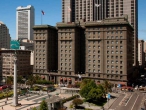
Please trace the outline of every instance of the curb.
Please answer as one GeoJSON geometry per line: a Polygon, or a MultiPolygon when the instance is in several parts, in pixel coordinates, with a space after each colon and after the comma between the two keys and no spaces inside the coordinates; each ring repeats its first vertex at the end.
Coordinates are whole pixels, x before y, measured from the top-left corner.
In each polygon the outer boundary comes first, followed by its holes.
{"type": "MultiPolygon", "coordinates": [[[[118,99],[118,96],[109,107],[107,107],[108,110],[114,103],[118,99]]],[[[120,94],[119,96],[122,95],[120,94]]],[[[105,107],[106,108],[106,107],[105,107]]]]}

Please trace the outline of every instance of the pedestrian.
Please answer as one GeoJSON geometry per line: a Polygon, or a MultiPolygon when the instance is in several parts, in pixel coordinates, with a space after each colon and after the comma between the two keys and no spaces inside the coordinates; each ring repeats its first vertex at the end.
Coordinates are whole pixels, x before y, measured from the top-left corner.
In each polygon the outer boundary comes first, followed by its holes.
{"type": "Polygon", "coordinates": [[[3,106],[2,105],[2,110],[3,110],[3,106]]]}

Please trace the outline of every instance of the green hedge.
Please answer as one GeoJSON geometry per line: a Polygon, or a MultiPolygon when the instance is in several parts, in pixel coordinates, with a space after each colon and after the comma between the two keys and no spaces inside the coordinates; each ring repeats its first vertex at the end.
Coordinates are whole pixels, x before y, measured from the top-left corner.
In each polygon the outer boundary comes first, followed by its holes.
{"type": "Polygon", "coordinates": [[[76,98],[79,98],[79,95],[74,95],[74,96],[67,98],[63,100],[62,99],[62,103],[65,103],[72,100],[76,98]]]}
{"type": "Polygon", "coordinates": [[[2,99],[7,97],[11,97],[13,95],[13,91],[9,91],[8,93],[4,92],[0,93],[0,99],[2,99]]]}

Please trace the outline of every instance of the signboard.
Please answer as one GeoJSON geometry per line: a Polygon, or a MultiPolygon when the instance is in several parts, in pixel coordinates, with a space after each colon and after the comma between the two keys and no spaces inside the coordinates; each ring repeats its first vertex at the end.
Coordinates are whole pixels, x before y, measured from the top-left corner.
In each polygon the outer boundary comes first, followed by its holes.
{"type": "Polygon", "coordinates": [[[106,94],[106,98],[109,99],[111,98],[111,95],[110,94],[106,94]]]}
{"type": "Polygon", "coordinates": [[[111,97],[111,95],[109,93],[107,98],[110,99],[111,97]]]}
{"type": "Polygon", "coordinates": [[[16,49],[16,50],[20,48],[20,42],[17,40],[11,40],[10,43],[10,49],[16,49]]]}
{"type": "Polygon", "coordinates": [[[121,86],[121,84],[118,84],[119,89],[121,86]]]}

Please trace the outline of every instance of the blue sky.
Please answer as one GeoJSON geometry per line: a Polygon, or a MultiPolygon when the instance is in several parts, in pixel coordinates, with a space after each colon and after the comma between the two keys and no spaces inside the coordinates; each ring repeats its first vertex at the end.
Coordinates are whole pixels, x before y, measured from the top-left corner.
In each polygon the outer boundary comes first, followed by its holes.
{"type": "MultiPolygon", "coordinates": [[[[0,21],[4,22],[7,26],[9,28],[10,34],[13,40],[14,39],[16,38],[16,9],[18,6],[22,6],[26,7],[28,5],[33,5],[35,9],[35,23],[36,25],[40,25],[41,23],[41,11],[42,9],[45,13],[45,15],[43,17],[43,24],[47,24],[55,26],[57,22],[61,22],[62,21],[61,6],[61,1],[63,0],[0,0],[0,21]]],[[[146,0],[138,0],[138,27],[139,39],[141,39],[146,40],[146,0]]]]}

